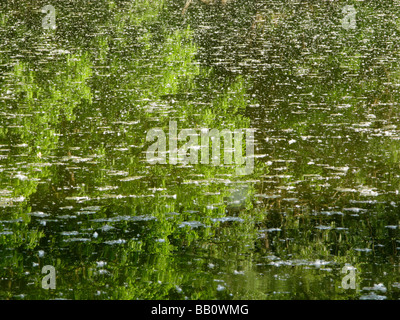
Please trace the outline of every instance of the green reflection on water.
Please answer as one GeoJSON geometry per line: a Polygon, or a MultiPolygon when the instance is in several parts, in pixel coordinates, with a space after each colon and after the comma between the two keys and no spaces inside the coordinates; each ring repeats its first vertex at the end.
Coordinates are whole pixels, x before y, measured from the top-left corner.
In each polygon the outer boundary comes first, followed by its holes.
{"type": "Polygon", "coordinates": [[[99,1],[95,3],[57,1],[57,30],[41,30],[40,0],[25,6],[23,0],[1,5],[0,34],[4,42],[0,54],[0,218],[0,298],[5,299],[321,299],[398,298],[398,206],[399,174],[398,87],[399,77],[397,4],[353,3],[357,8],[357,27],[354,31],[342,30],[340,23],[342,3],[308,2],[237,1],[225,6],[194,3],[183,17],[181,4],[174,1],[99,1]],[[235,166],[149,164],[146,160],[146,132],[157,127],[167,133],[170,121],[177,121],[179,129],[256,129],[255,168],[251,175],[237,176],[235,166]],[[57,270],[57,289],[48,291],[41,288],[41,267],[52,264],[57,270]],[[357,268],[357,290],[343,290],[341,269],[347,264],[357,268]]]}

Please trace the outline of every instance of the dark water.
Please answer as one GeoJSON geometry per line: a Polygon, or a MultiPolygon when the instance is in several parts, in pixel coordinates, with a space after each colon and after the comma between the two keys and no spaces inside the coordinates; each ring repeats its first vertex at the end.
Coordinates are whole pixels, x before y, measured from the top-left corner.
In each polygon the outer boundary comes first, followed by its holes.
{"type": "Polygon", "coordinates": [[[182,17],[185,1],[40,1],[13,0],[0,5],[0,299],[398,299],[400,295],[399,254],[400,112],[400,5],[395,1],[233,1],[225,6],[194,1],[182,17]],[[176,121],[179,129],[255,129],[254,168],[249,175],[238,175],[233,164],[150,164],[146,157],[149,144],[145,137],[152,128],[162,128],[168,137],[169,121],[176,121]],[[56,29],[43,29],[41,7],[51,4],[56,10],[56,29]],[[52,265],[56,271],[56,289],[42,289],[43,266],[52,265]],[[355,289],[342,287],[344,266],[356,267],[355,289]],[[353,5],[357,14],[354,28],[343,22],[345,5],[353,5]]]}

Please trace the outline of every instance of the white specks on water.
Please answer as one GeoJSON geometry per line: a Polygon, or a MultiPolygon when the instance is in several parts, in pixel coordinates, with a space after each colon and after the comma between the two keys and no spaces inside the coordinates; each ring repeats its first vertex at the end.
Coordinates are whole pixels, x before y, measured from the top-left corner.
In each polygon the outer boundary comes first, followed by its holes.
{"type": "Polygon", "coordinates": [[[368,248],[354,248],[355,251],[361,252],[365,252],[367,253],[372,252],[372,249],[368,248]]]}
{"type": "Polygon", "coordinates": [[[63,242],[87,242],[92,240],[88,238],[68,238],[63,240],[65,241],[63,242]]]}
{"type": "Polygon", "coordinates": [[[54,50],[50,51],[50,55],[60,55],[68,54],[72,53],[68,50],[62,49],[52,49],[54,50]]]}
{"type": "Polygon", "coordinates": [[[361,196],[372,197],[370,196],[375,197],[379,195],[379,194],[376,190],[376,188],[372,188],[367,186],[364,186],[362,185],[358,187],[358,191],[359,191],[361,196]]]}
{"type": "Polygon", "coordinates": [[[91,199],[87,196],[79,197],[80,196],[76,196],[72,197],[67,197],[64,199],[69,200],[75,201],[79,203],[81,202],[90,200],[91,199]]]}
{"type": "Polygon", "coordinates": [[[180,287],[176,285],[175,288],[178,293],[182,293],[183,291],[180,287]]]}
{"type": "Polygon", "coordinates": [[[378,283],[380,284],[374,284],[374,286],[372,287],[365,287],[361,290],[372,291],[378,291],[384,293],[388,290],[387,289],[383,283],[378,283]]]}
{"type": "Polygon", "coordinates": [[[108,262],[102,261],[98,261],[96,262],[97,266],[98,267],[102,268],[103,267],[108,264],[106,263],[108,262]]]}
{"type": "Polygon", "coordinates": [[[337,211],[321,211],[320,213],[323,215],[330,216],[334,215],[338,215],[342,216],[344,215],[343,212],[337,211]]]}
{"type": "Polygon", "coordinates": [[[244,220],[242,218],[229,216],[228,217],[216,218],[212,218],[211,221],[216,222],[226,222],[233,221],[240,222],[244,222],[244,220]]]}
{"type": "Polygon", "coordinates": [[[386,296],[378,295],[374,293],[369,293],[371,294],[361,296],[360,299],[361,300],[386,300],[387,298],[386,296]]]}
{"type": "Polygon", "coordinates": [[[117,239],[119,240],[115,240],[105,241],[104,243],[109,245],[122,244],[126,243],[126,240],[122,239],[117,239]]]}
{"type": "Polygon", "coordinates": [[[343,208],[343,211],[345,211],[357,213],[362,213],[367,211],[366,209],[354,207],[352,208],[343,208]]]}
{"type": "Polygon", "coordinates": [[[96,188],[100,191],[106,191],[118,189],[118,186],[105,186],[103,187],[98,187],[96,188]]]}
{"type": "Polygon", "coordinates": [[[14,177],[22,181],[28,180],[28,177],[27,176],[20,173],[19,173],[14,176],[14,177]]]}
{"type": "Polygon", "coordinates": [[[111,273],[107,270],[103,269],[99,269],[101,270],[98,270],[98,274],[103,275],[110,275],[111,273]]]}
{"type": "MultiPolygon", "coordinates": [[[[312,264],[317,268],[321,268],[319,267],[325,266],[331,264],[331,262],[317,259],[315,262],[311,262],[310,264],[312,265],[312,264]]],[[[324,269],[328,271],[331,269],[324,269]]]]}
{"type": "Polygon", "coordinates": [[[16,202],[21,202],[25,201],[26,198],[24,196],[20,196],[15,198],[10,199],[11,201],[16,202]]]}
{"type": "Polygon", "coordinates": [[[224,286],[220,285],[217,286],[217,291],[224,291],[226,288],[224,286]]]}
{"type": "Polygon", "coordinates": [[[311,261],[303,259],[297,259],[293,260],[288,260],[284,261],[282,260],[276,261],[272,261],[267,264],[278,267],[283,266],[314,266],[318,268],[331,264],[332,262],[321,260],[311,261]]]}
{"type": "Polygon", "coordinates": [[[130,176],[132,177],[128,177],[120,179],[119,181],[121,181],[125,182],[138,180],[144,177],[142,176],[130,176]]]}
{"type": "Polygon", "coordinates": [[[193,228],[204,227],[209,227],[204,224],[198,221],[184,221],[186,222],[182,222],[179,226],[179,228],[184,228],[182,227],[188,226],[193,229],[193,228]]]}
{"type": "Polygon", "coordinates": [[[104,232],[105,232],[115,229],[115,228],[107,224],[103,226],[99,229],[104,232]]]}
{"type": "MultiPolygon", "coordinates": [[[[72,127],[67,126],[63,133],[57,133],[55,138],[59,139],[55,145],[43,145],[40,131],[38,139],[30,139],[30,133],[27,139],[11,140],[22,143],[11,147],[27,148],[34,150],[31,154],[22,154],[28,150],[20,149],[15,162],[9,162],[13,166],[10,171],[8,162],[0,165],[0,172],[5,171],[12,183],[7,185],[8,190],[0,191],[1,195],[8,198],[0,198],[0,206],[8,206],[10,202],[13,206],[21,206],[19,209],[24,210],[30,204],[34,210],[53,210],[57,205],[72,205],[65,207],[72,211],[65,212],[65,215],[59,215],[61,207],[47,214],[39,211],[28,213],[32,221],[28,223],[23,219],[17,229],[4,225],[9,222],[3,220],[0,235],[6,236],[26,229],[39,227],[46,235],[58,232],[61,244],[59,248],[65,249],[66,255],[70,254],[68,249],[88,245],[89,250],[99,241],[99,234],[103,244],[96,245],[92,253],[93,257],[104,257],[103,250],[112,251],[121,249],[119,247],[110,248],[104,244],[117,245],[133,240],[132,236],[139,232],[143,235],[143,242],[154,244],[154,240],[160,247],[166,241],[182,240],[187,230],[176,229],[176,224],[181,228],[216,228],[209,230],[212,238],[198,237],[192,244],[208,248],[214,241],[219,244],[215,247],[228,250],[227,253],[236,251],[240,256],[243,253],[236,249],[237,245],[244,248],[246,253],[253,249],[255,237],[259,236],[259,243],[266,246],[269,253],[275,253],[283,246],[299,245],[298,251],[283,251],[279,258],[266,255],[254,262],[252,259],[258,259],[258,255],[245,256],[252,260],[250,262],[266,268],[259,271],[265,271],[266,277],[271,268],[267,265],[271,260],[275,267],[281,267],[284,274],[291,272],[292,266],[305,266],[297,269],[320,268],[330,262],[315,259],[324,255],[317,255],[313,247],[312,254],[308,254],[309,250],[305,254],[299,254],[303,246],[307,247],[309,244],[301,240],[311,231],[311,236],[321,236],[321,234],[333,234],[341,237],[345,235],[353,235],[354,230],[357,236],[363,227],[361,224],[356,224],[365,217],[361,215],[365,212],[370,212],[363,208],[369,208],[371,214],[385,219],[385,215],[370,208],[379,202],[360,202],[352,204],[349,198],[360,200],[379,196],[378,200],[382,200],[386,194],[394,207],[396,207],[396,195],[400,192],[394,189],[396,186],[391,179],[398,174],[395,171],[398,155],[397,155],[397,144],[389,144],[400,137],[397,131],[398,116],[396,112],[397,103],[387,104],[383,96],[373,104],[366,100],[365,93],[370,92],[368,82],[360,86],[360,94],[357,90],[341,95],[341,89],[347,83],[343,81],[336,92],[335,87],[327,92],[313,90],[312,83],[315,80],[317,90],[319,85],[325,85],[322,77],[324,63],[321,63],[335,53],[330,50],[330,34],[322,33],[319,30],[310,39],[313,42],[297,47],[305,54],[304,60],[292,59],[287,63],[292,64],[293,69],[283,70],[286,78],[279,78],[280,70],[272,86],[288,86],[296,90],[293,92],[280,91],[277,88],[268,93],[268,103],[265,103],[262,94],[247,94],[243,98],[248,99],[247,106],[257,111],[254,114],[246,107],[246,111],[252,124],[255,124],[260,137],[255,156],[260,164],[268,166],[264,172],[261,171],[262,179],[254,183],[254,189],[250,181],[247,187],[235,190],[238,186],[236,177],[226,175],[226,180],[215,174],[212,178],[203,174],[194,175],[198,172],[187,166],[185,169],[189,174],[190,180],[184,175],[178,178],[195,191],[192,194],[190,189],[182,188],[175,183],[178,180],[170,180],[167,178],[162,180],[167,183],[152,183],[153,174],[156,170],[143,169],[134,160],[140,160],[131,156],[143,148],[139,138],[141,129],[151,126],[163,125],[163,121],[170,116],[181,117],[182,122],[190,119],[187,116],[190,115],[191,120],[192,112],[186,112],[186,107],[192,107],[201,116],[208,107],[217,105],[219,98],[225,98],[225,90],[230,93],[227,101],[233,102],[235,105],[237,92],[234,86],[224,87],[224,82],[218,81],[218,97],[208,92],[212,90],[203,90],[196,83],[202,83],[201,80],[186,87],[182,87],[188,95],[192,95],[193,98],[186,100],[183,95],[177,99],[159,97],[159,90],[152,91],[147,81],[154,81],[157,84],[157,76],[161,76],[164,64],[167,67],[172,65],[164,63],[164,56],[157,57],[162,53],[156,52],[154,57],[151,50],[146,49],[145,59],[137,55],[140,50],[135,50],[135,64],[138,68],[130,69],[131,64],[124,65],[124,59],[118,59],[112,65],[106,63],[100,66],[95,54],[93,64],[87,64],[95,76],[99,68],[104,68],[99,76],[116,77],[110,87],[107,82],[104,86],[96,86],[97,76],[87,82],[95,85],[88,87],[95,99],[105,98],[103,102],[97,101],[96,109],[89,109],[85,117],[79,117],[73,121],[72,127]],[[75,179],[80,182],[77,190],[76,185],[69,180],[70,176],[60,177],[60,186],[55,183],[55,191],[61,197],[46,199],[48,192],[39,184],[35,196],[25,193],[30,203],[26,204],[15,204],[19,199],[11,199],[16,184],[24,191],[29,181],[36,184],[35,178],[39,183],[48,183],[60,171],[40,172],[44,165],[40,159],[46,159],[46,166],[68,166],[68,173],[75,173],[75,179]],[[157,233],[159,225],[166,226],[163,213],[178,209],[177,195],[186,202],[182,205],[183,210],[196,209],[192,215],[189,211],[167,214],[167,226],[173,226],[167,238],[164,233],[157,233]],[[282,213],[281,220],[291,217],[294,219],[296,228],[289,230],[289,225],[284,223],[274,223],[274,213],[270,214],[268,208],[275,208],[274,204],[279,204],[279,213],[282,213]],[[146,80],[143,78],[146,94],[140,94],[142,90],[140,79],[131,86],[129,73],[142,70],[146,80]],[[258,209],[265,213],[265,224],[253,221],[253,217],[258,215],[258,209]],[[149,199],[149,208],[145,202],[139,211],[135,201],[140,202],[137,198],[154,197],[149,199]],[[108,142],[104,144],[104,155],[91,155],[97,152],[94,147],[100,145],[100,142],[108,142]],[[246,215],[236,212],[250,202],[255,210],[247,210],[246,215]],[[86,202],[105,205],[104,211],[97,213],[103,207],[89,208],[86,202]],[[223,212],[226,205],[236,216],[224,216],[223,212]],[[317,209],[311,209],[316,199],[325,199],[317,209]],[[206,216],[202,213],[206,203],[209,210],[217,209],[206,216]],[[104,161],[101,166],[93,166],[96,157],[104,161]],[[103,106],[107,112],[117,111],[110,118],[103,112],[103,106]],[[145,118],[141,117],[141,109],[155,114],[147,114],[145,118]],[[156,218],[149,215],[135,216],[135,215],[150,212],[160,218],[156,218]],[[310,92],[314,91],[318,99],[310,99],[310,92]],[[262,193],[254,200],[253,191],[262,193]],[[120,98],[122,103],[115,106],[112,104],[120,98]],[[42,144],[43,156],[36,144],[42,144]],[[73,153],[66,156],[67,146],[73,153]],[[291,71],[297,72],[297,75],[303,77],[299,80],[291,71]],[[85,243],[69,243],[70,247],[63,242],[87,242],[85,243]],[[393,109],[390,117],[385,110],[393,109]],[[356,186],[362,182],[371,186],[356,186]],[[71,129],[76,126],[79,132],[73,132],[71,129]],[[293,118],[285,117],[293,111],[293,118]],[[159,208],[171,206],[171,209],[164,210],[159,208]],[[323,117],[314,117],[315,111],[323,117]],[[114,204],[110,208],[106,208],[111,201],[114,204]],[[307,80],[314,79],[308,87],[307,80]],[[98,179],[93,174],[99,174],[102,178],[98,179]],[[159,201],[161,197],[172,198],[159,201]],[[43,218],[51,215],[53,220],[43,218]],[[336,194],[334,188],[343,194],[336,194]],[[119,196],[113,191],[118,189],[119,196]],[[321,82],[318,78],[321,70],[321,82]],[[205,202],[203,196],[209,197],[205,202]],[[222,197],[229,196],[227,201],[222,197]],[[86,121],[80,123],[79,118],[86,121]],[[94,133],[93,144],[91,134],[94,133]],[[373,188],[372,186],[379,186],[379,189],[373,188]],[[152,205],[156,206],[156,213],[152,205]],[[252,120],[260,121],[259,124],[252,120]],[[376,169],[382,168],[376,173],[376,169]],[[43,202],[35,202],[43,199],[43,202]]],[[[268,39],[263,38],[261,48],[256,48],[258,41],[253,42],[251,51],[260,49],[255,56],[266,55],[253,60],[252,54],[246,58],[246,50],[239,51],[245,55],[233,64],[256,70],[255,77],[264,76],[261,71],[267,68],[269,73],[277,69],[287,68],[277,62],[285,60],[276,48],[287,45],[282,38],[267,37],[268,39]]],[[[60,80],[50,86],[62,83],[63,77],[73,77],[66,83],[72,86],[70,92],[77,93],[87,80],[74,79],[72,69],[64,69],[62,64],[55,63],[49,70],[41,70],[41,62],[33,65],[19,64],[16,66],[33,70],[21,70],[23,77],[15,77],[17,83],[31,72],[34,74],[53,70],[55,78],[60,80]]],[[[71,54],[70,57],[63,57],[71,52],[55,45],[50,36],[42,45],[40,40],[35,50],[42,62],[47,59],[48,54],[53,55],[51,64],[59,59],[60,63],[66,60],[74,65],[73,61],[82,61],[82,65],[86,65],[79,54],[71,54]]],[[[35,115],[46,116],[40,97],[46,98],[45,95],[35,94],[36,81],[23,84],[30,93],[32,91],[38,109],[31,112],[31,108],[23,105],[23,98],[21,108],[10,108],[12,113],[14,109],[21,109],[18,115],[31,117],[26,111],[35,115]]],[[[289,11],[271,13],[274,17],[263,17],[263,27],[271,24],[268,21],[270,20],[279,25],[279,34],[286,35],[285,31],[296,31],[285,25],[285,15],[290,17],[289,11]]],[[[115,34],[118,38],[113,39],[114,33],[105,31],[103,35],[111,57],[113,51],[120,52],[124,45],[122,34],[115,34]],[[120,43],[117,47],[111,48],[116,42],[120,43]]],[[[19,98],[16,95],[21,91],[18,86],[12,85],[13,78],[7,79],[9,75],[5,74],[3,78],[5,86],[0,94],[0,98],[14,99],[17,104],[19,98]]],[[[230,66],[234,50],[225,54],[226,44],[215,44],[218,54],[221,54],[217,59],[220,66],[232,68],[232,72],[242,72],[238,68],[230,66]]],[[[370,227],[380,227],[384,233],[394,234],[398,227],[397,221],[388,219],[370,227]]],[[[170,252],[175,261],[191,264],[196,271],[197,263],[192,257],[179,256],[180,250],[170,252]]],[[[303,27],[312,34],[313,30],[320,27],[311,16],[305,17],[303,27]]],[[[24,129],[20,125],[26,121],[7,121],[9,116],[17,116],[4,113],[6,125],[12,125],[10,128],[12,136],[18,133],[12,132],[12,126],[22,132],[24,129]]],[[[162,77],[164,86],[174,90],[161,91],[160,94],[180,92],[182,90],[170,85],[179,83],[162,77]]],[[[8,142],[2,147],[0,159],[10,158],[16,154],[12,152],[8,142]]],[[[215,115],[216,124],[236,125],[237,123],[230,123],[230,117],[224,118],[223,114],[217,112],[215,115]]],[[[50,243],[39,251],[39,257],[45,256],[47,259],[50,254],[58,254],[60,251],[49,249],[50,243]]],[[[246,268],[246,278],[238,277],[237,281],[254,280],[252,275],[258,273],[259,270],[246,268]]],[[[142,31],[138,30],[137,39],[139,45],[146,45],[153,31],[145,31],[147,40],[140,38],[142,31]]],[[[214,263],[208,263],[208,274],[218,270],[220,265],[216,255],[214,263]]],[[[193,27],[203,31],[206,30],[219,33],[221,31],[213,30],[213,26],[205,20],[204,25],[193,27]]],[[[198,250],[194,255],[202,261],[210,261],[206,251],[198,250]]],[[[190,71],[182,69],[177,74],[170,70],[172,77],[176,80],[185,74],[184,82],[190,71]]],[[[368,232],[365,233],[365,241],[357,242],[359,247],[365,246],[372,247],[368,232]]],[[[383,67],[388,51],[377,50],[382,54],[377,62],[383,67]]],[[[352,57],[357,50],[355,47],[343,56],[358,61],[357,56],[352,57]]],[[[399,75],[397,73],[390,74],[393,82],[388,90],[394,85],[398,86],[399,75]]],[[[11,59],[26,61],[24,49],[11,59]]],[[[243,275],[244,271],[230,269],[225,275],[243,275]]],[[[370,291],[385,292],[380,284],[373,285],[370,291]]],[[[251,88],[251,77],[243,77],[245,87],[249,84],[251,88]]],[[[364,59],[365,49],[362,49],[360,62],[374,59],[372,54],[371,59],[364,59]]],[[[229,286],[221,282],[216,289],[222,291],[229,286]]],[[[356,71],[346,65],[344,60],[344,68],[348,69],[342,75],[346,78],[349,70],[356,71]]],[[[357,251],[370,252],[370,248],[356,248],[357,251]]],[[[99,269],[107,264],[102,261],[97,262],[99,269]]],[[[391,217],[391,210],[397,211],[388,205],[388,217],[391,217]]],[[[193,230],[189,232],[202,234],[205,230],[193,230]]],[[[33,126],[26,126],[33,134],[36,128],[33,126]]],[[[372,48],[372,41],[368,44],[368,55],[372,48]]],[[[351,245],[344,240],[337,245],[351,245]]],[[[63,86],[59,86],[61,97],[63,94],[63,86]]],[[[172,179],[176,179],[175,171],[172,171],[172,179]]],[[[201,121],[192,121],[202,127],[201,121]]],[[[237,32],[227,32],[229,37],[237,32]]],[[[76,101],[71,101],[71,105],[78,105],[76,101]]],[[[177,286],[176,289],[179,293],[183,290],[177,286]]],[[[294,271],[293,275],[304,276],[294,271]]],[[[76,111],[68,112],[71,117],[76,111]]],[[[295,34],[289,33],[295,41],[295,34]]],[[[11,219],[6,213],[4,219],[11,219]]],[[[295,288],[288,288],[291,294],[295,288]]],[[[375,80],[366,76],[365,80],[375,80]]],[[[324,283],[319,283],[323,291],[324,283]]],[[[272,293],[278,288],[270,288],[272,293]]],[[[233,18],[229,23],[236,24],[233,18]]],[[[179,57],[177,63],[184,61],[179,57]]],[[[201,42],[198,49],[210,49],[202,48],[201,42]]],[[[194,58],[195,64],[201,63],[194,58]]],[[[133,26],[142,29],[144,26],[133,26]]],[[[302,44],[296,41],[295,46],[302,44]]],[[[256,168],[264,170],[264,166],[256,168]]],[[[17,191],[15,196],[19,195],[20,190],[17,191]]],[[[336,38],[336,28],[333,35],[336,38]]],[[[168,39],[173,44],[175,40],[168,39]]],[[[207,129],[201,129],[205,134],[207,129]]],[[[170,171],[166,170],[168,178],[170,171]]],[[[371,219],[373,224],[377,219],[371,219]]],[[[386,85],[383,80],[382,88],[386,85]]],[[[149,40],[153,46],[153,39],[149,40]]],[[[75,47],[68,50],[75,51],[75,47]]],[[[377,24],[375,30],[380,28],[377,24]]],[[[221,37],[224,42],[228,40],[221,37]]],[[[195,44],[196,40],[193,38],[195,44]]]]}
{"type": "Polygon", "coordinates": [[[264,229],[258,231],[260,232],[273,232],[282,231],[282,229],[278,228],[267,228],[269,229],[264,229]]]}
{"type": "Polygon", "coordinates": [[[2,231],[1,233],[0,231],[0,235],[10,235],[14,233],[11,231],[2,231]]]}
{"type": "Polygon", "coordinates": [[[74,235],[78,235],[80,233],[77,231],[64,231],[60,233],[61,235],[66,236],[74,235]]]}
{"type": "Polygon", "coordinates": [[[240,271],[234,270],[233,274],[236,275],[244,275],[244,271],[240,271]]]}
{"type": "Polygon", "coordinates": [[[316,226],[315,228],[321,230],[329,230],[333,228],[330,226],[318,225],[320,226],[316,226]]]}

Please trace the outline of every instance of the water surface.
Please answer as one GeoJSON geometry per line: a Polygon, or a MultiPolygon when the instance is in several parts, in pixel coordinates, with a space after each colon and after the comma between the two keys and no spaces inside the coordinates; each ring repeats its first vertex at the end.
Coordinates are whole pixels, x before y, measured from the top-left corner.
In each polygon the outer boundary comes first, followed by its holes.
{"type": "Polygon", "coordinates": [[[193,2],[183,16],[184,1],[51,1],[56,10],[56,29],[43,29],[41,8],[49,2],[14,0],[0,6],[0,299],[398,299],[400,295],[399,256],[399,162],[400,10],[398,2],[350,1],[233,1],[225,6],[193,2]],[[148,131],[157,127],[168,133],[169,121],[177,121],[179,129],[255,129],[255,167],[251,175],[237,175],[235,165],[189,164],[150,164],[146,158],[148,131]],[[56,290],[43,290],[41,269],[47,264],[56,267],[56,290]],[[355,29],[343,28],[343,6],[353,5],[357,12],[355,29]],[[344,266],[356,267],[356,289],[343,289],[344,266]]]}

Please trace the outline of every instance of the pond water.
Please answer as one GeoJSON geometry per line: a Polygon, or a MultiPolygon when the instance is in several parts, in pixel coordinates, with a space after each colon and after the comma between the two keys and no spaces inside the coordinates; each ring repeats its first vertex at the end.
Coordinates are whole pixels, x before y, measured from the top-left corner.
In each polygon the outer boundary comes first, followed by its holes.
{"type": "Polygon", "coordinates": [[[400,293],[399,255],[400,199],[400,132],[399,128],[400,46],[400,4],[396,1],[309,1],[233,0],[224,5],[192,1],[183,16],[184,1],[166,0],[152,1],[14,0],[0,5],[0,299],[399,299],[400,293]],[[243,174],[236,163],[213,163],[172,161],[171,125],[175,123],[178,134],[184,129],[195,139],[208,129],[254,132],[253,152],[247,142],[242,151],[246,161],[252,158],[251,170],[243,174]],[[148,161],[152,143],[148,132],[163,132],[169,146],[159,153],[160,161],[148,161]],[[43,266],[54,266],[56,273],[56,289],[42,288],[43,266]],[[51,11],[40,12],[46,4],[55,8],[55,17],[51,11]]]}

